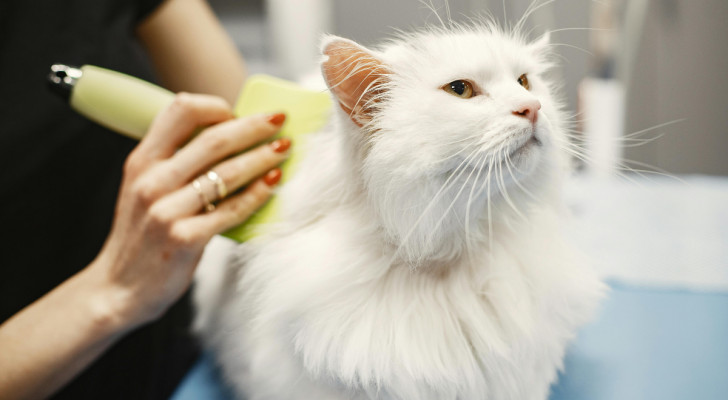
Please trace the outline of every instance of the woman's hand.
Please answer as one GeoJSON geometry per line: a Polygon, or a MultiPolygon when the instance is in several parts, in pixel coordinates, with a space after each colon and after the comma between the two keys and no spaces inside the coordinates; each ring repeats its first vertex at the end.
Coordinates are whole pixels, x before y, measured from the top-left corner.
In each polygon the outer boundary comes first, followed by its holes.
{"type": "Polygon", "coordinates": [[[238,153],[267,140],[277,132],[285,119],[283,114],[234,119],[227,103],[219,98],[201,95],[179,94],[171,105],[156,118],[146,137],[127,159],[112,232],[98,257],[88,268],[102,288],[114,324],[132,328],[159,317],[190,285],[194,270],[206,244],[212,236],[241,223],[267,200],[280,176],[280,170],[274,167],[285,159],[290,142],[282,138],[268,144],[262,144],[242,154],[238,153]],[[223,199],[225,192],[233,192],[246,185],[244,190],[223,199]],[[205,126],[209,127],[190,140],[196,130],[205,126]]]}
{"type": "Polygon", "coordinates": [[[200,95],[181,94],[155,120],[146,137],[128,157],[112,230],[100,254],[91,264],[0,325],[0,398],[45,398],[74,377],[127,332],[160,316],[190,285],[195,267],[205,245],[212,236],[244,221],[268,198],[281,175],[276,165],[285,159],[290,142],[284,138],[264,145],[279,129],[285,118],[282,114],[234,119],[227,103],[219,98],[200,95]],[[195,138],[190,139],[201,127],[206,127],[195,138]]]}

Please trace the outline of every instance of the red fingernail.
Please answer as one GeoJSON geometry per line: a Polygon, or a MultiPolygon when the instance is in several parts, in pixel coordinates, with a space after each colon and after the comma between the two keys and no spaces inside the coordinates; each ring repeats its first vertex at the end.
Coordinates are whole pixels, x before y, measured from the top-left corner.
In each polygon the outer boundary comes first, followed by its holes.
{"type": "Polygon", "coordinates": [[[279,127],[283,124],[287,116],[283,113],[275,113],[277,114],[273,114],[268,117],[268,121],[272,124],[279,127]]]}
{"type": "Polygon", "coordinates": [[[286,138],[279,138],[270,144],[274,152],[281,153],[283,153],[287,151],[290,147],[291,143],[290,139],[286,138]]]}
{"type": "Polygon", "coordinates": [[[273,186],[277,184],[280,180],[282,176],[282,172],[280,168],[275,168],[271,170],[263,177],[263,181],[269,186],[273,186]]]}

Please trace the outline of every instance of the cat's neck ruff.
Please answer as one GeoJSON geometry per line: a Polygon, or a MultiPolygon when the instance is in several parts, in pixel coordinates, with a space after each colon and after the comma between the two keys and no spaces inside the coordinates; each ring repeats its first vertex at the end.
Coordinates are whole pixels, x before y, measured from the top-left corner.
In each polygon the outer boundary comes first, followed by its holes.
{"type": "Polygon", "coordinates": [[[253,331],[263,335],[280,334],[279,320],[289,320],[287,335],[305,370],[323,380],[334,378],[350,387],[387,387],[405,391],[394,398],[442,398],[443,393],[485,393],[489,391],[489,369],[497,370],[516,387],[528,387],[532,371],[519,368],[503,368],[507,364],[522,365],[538,361],[550,365],[559,365],[563,350],[559,344],[571,336],[573,327],[584,320],[593,306],[592,302],[571,303],[575,292],[593,293],[597,282],[589,279],[579,280],[578,262],[570,259],[555,259],[543,256],[555,252],[570,255],[559,236],[552,234],[559,217],[546,211],[533,216],[534,229],[519,232],[497,228],[500,235],[483,250],[447,263],[437,270],[393,264],[390,251],[375,242],[382,239],[375,230],[361,229],[362,221],[351,217],[346,209],[338,209],[295,234],[278,237],[257,250],[251,264],[265,267],[246,272],[241,285],[252,290],[243,301],[270,311],[254,320],[253,331]],[[532,343],[554,342],[554,346],[544,346],[550,353],[536,355],[532,343]],[[568,313],[560,314],[564,301],[569,303],[568,313]],[[582,289],[572,285],[574,281],[583,283],[582,289]],[[436,394],[426,395],[433,388],[439,388],[436,394]]]}

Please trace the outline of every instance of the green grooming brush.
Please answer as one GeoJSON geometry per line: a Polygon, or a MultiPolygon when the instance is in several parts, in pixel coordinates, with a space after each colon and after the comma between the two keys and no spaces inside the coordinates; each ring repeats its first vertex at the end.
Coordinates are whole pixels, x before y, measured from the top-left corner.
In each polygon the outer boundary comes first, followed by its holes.
{"type": "MultiPolygon", "coordinates": [[[[140,140],[146,132],[155,115],[172,101],[174,94],[162,88],[136,78],[113,71],[89,65],[77,68],[55,63],[48,77],[51,89],[65,97],[76,111],[90,119],[115,131],[140,140]]],[[[292,139],[295,146],[290,158],[281,166],[284,182],[292,175],[302,154],[294,149],[302,149],[307,135],[323,127],[328,118],[332,103],[327,91],[312,91],[291,82],[265,75],[255,75],[248,78],[234,108],[235,115],[240,117],[261,113],[285,112],[286,120],[279,134],[292,139]]],[[[257,225],[278,221],[278,200],[274,197],[243,224],[223,234],[241,243],[255,236],[257,225]]]]}

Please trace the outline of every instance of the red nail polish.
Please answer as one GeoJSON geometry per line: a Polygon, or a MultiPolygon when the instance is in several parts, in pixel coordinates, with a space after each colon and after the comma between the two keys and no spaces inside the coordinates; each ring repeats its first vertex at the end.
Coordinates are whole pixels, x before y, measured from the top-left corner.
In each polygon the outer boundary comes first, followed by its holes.
{"type": "Polygon", "coordinates": [[[269,116],[268,119],[269,123],[279,127],[283,124],[287,116],[283,113],[277,113],[269,116]]]}
{"type": "Polygon", "coordinates": [[[287,151],[290,147],[291,143],[290,139],[286,138],[279,138],[270,144],[274,152],[281,153],[283,153],[287,151]]]}
{"type": "Polygon", "coordinates": [[[275,168],[271,170],[263,177],[263,181],[269,186],[273,186],[277,184],[280,180],[282,176],[282,172],[280,168],[275,168]]]}

